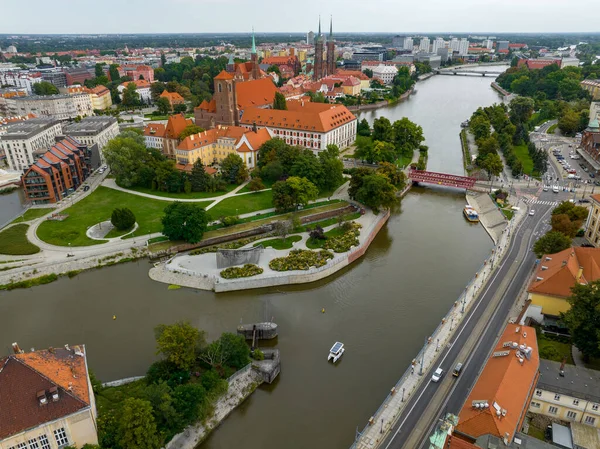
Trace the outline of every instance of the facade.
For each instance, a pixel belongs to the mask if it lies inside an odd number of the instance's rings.
[[[587,129],[582,133],[581,150],[586,160],[597,169],[600,162],[600,126],[598,116],[594,120],[591,115],[596,115],[596,103],[592,101],[592,105],[590,108],[590,121]]]
[[[309,31],[307,34],[306,43],[308,45],[314,45],[315,38],[315,34],[313,31]]]
[[[454,433],[455,437],[474,443],[478,437],[489,434],[503,440],[505,445],[509,445],[522,427],[538,380],[540,363],[535,328],[508,323],[491,356],[487,361],[459,414],[459,421]]]
[[[33,94],[33,84],[43,81],[41,74],[37,71],[32,73],[27,71],[13,70],[0,70],[0,85],[5,86],[12,86],[18,88],[25,88],[29,95]]]
[[[25,121],[9,125],[7,131],[0,136],[0,147],[6,155],[8,164],[11,170],[20,171],[26,170],[34,161],[33,153],[42,150],[49,148],[55,143],[55,138],[62,133],[62,128],[60,122],[56,120],[48,118],[36,118]]]
[[[97,145],[100,152],[107,145],[108,141],[116,137],[119,133],[119,127],[116,118],[109,116],[95,116],[83,118],[79,123],[74,122],[63,126],[63,134],[72,137],[81,143],[90,146]]]
[[[440,68],[442,57],[436,54],[421,54],[423,53],[415,55],[414,60],[416,62],[427,62],[430,66],[432,69],[436,69]]]
[[[85,346],[53,348],[23,354],[15,343],[13,347],[17,353],[0,360],[0,423],[0,448],[5,449],[52,449],[68,446],[81,447],[86,444],[98,444],[96,429],[97,414],[95,400],[88,372]]]
[[[109,108],[113,105],[111,94],[109,89],[104,86],[100,85],[90,89],[91,93],[92,101],[92,106],[94,110],[104,110]]]
[[[446,47],[446,44],[443,38],[437,37],[439,38],[436,38],[432,45],[432,49],[431,52],[435,54],[437,54],[438,50]]]
[[[430,49],[430,39],[427,37],[423,37],[425,38],[421,38],[419,45],[419,51],[425,52],[428,53]]]
[[[169,158],[174,159],[177,147],[180,142],[180,135],[187,126],[195,124],[191,119],[186,119],[183,114],[176,114],[169,117],[165,130],[162,150],[164,155]]]
[[[334,144],[341,149],[354,143],[356,136],[357,118],[344,106],[298,100],[287,102],[288,110],[281,110],[250,108],[245,111],[240,121],[241,125],[247,128],[268,128],[274,137],[279,137],[291,145],[297,145],[317,152],[326,149],[327,145]]]
[[[414,43],[412,37],[405,37],[404,40],[403,44],[403,48],[406,50],[410,50],[412,52],[414,45]]]
[[[266,129],[255,130],[237,126],[218,126],[218,127],[185,138],[178,146],[176,152],[177,166],[184,170],[191,166],[199,159],[203,165],[219,164],[230,154],[238,154],[244,161],[248,169],[253,169],[256,165],[257,154],[260,147],[264,143],[272,138],[272,133]]]
[[[401,36],[397,35],[392,38],[392,47],[397,48],[403,48],[403,39]]]
[[[158,123],[150,123],[144,128],[144,132],[145,146],[149,148],[157,149],[163,151],[164,145],[164,141],[166,133],[166,129],[165,125]]]
[[[469,42],[467,38],[461,38],[458,44],[458,52],[459,56],[466,56],[468,55],[469,47]]]
[[[554,254],[544,255],[538,265],[527,289],[528,298],[531,302],[529,310],[545,316],[559,317],[561,312],[569,311],[570,307],[566,299],[571,296],[571,288],[577,284],[585,285],[596,280],[600,279],[600,248],[573,247]],[[597,229],[598,214],[591,213],[591,219],[588,229]],[[599,203],[600,195],[594,195],[594,202]]]
[[[136,90],[140,97],[141,101],[148,104],[152,102],[151,95],[151,91],[150,87],[151,83],[146,80],[137,80],[135,81],[130,81],[123,83],[117,87],[118,92],[119,91],[121,99],[123,98],[123,92],[128,86],[128,85],[132,83],[136,85]]]
[[[313,80],[319,80],[327,76],[335,73],[336,67],[335,42],[333,38],[332,25],[332,19],[330,22],[330,32],[327,41],[321,31],[321,23],[319,17],[319,24],[318,33],[315,39],[315,56],[313,68]],[[326,50],[326,58],[325,55],[325,48]]]
[[[91,73],[87,68],[80,67],[78,68],[73,68],[64,70],[66,81],[66,85],[70,86],[76,83],[83,85],[86,80],[95,78],[95,72]]]
[[[45,70],[41,71],[42,80],[49,82],[59,89],[65,87],[70,84],[67,82],[67,78],[65,72],[53,68],[49,70]]]
[[[585,228],[585,236],[586,240],[596,248],[600,248],[600,195],[596,194],[590,196],[591,202],[591,209],[589,214]],[[598,142],[598,146],[600,150],[600,139],[599,137]],[[600,137],[599,133],[598,136]]]
[[[66,120],[93,115],[93,105],[91,97],[88,93],[79,93],[74,95],[65,94],[42,96],[32,96],[15,98],[14,101],[16,115],[21,115],[34,114],[41,117],[50,117],[59,120]]]
[[[383,65],[379,65],[372,68],[373,73],[373,77],[380,78],[386,84],[391,84],[394,78],[398,73],[398,69],[394,66]]]
[[[335,44],[333,36],[332,25],[332,18],[330,21],[330,31],[329,36],[327,41],[326,70],[328,75],[332,75],[335,74],[336,68]]]
[[[316,81],[322,78],[327,75],[326,74],[325,66],[323,57],[324,55],[324,38],[321,32],[321,28],[320,17],[319,22],[318,33],[315,39],[315,53],[313,69],[313,77]]]
[[[580,83],[581,87],[587,91],[591,94],[593,100],[600,100],[600,80],[593,80],[587,79],[589,80],[585,80]]]
[[[281,74],[286,78],[290,78],[298,75],[301,69],[301,65],[299,59],[295,56],[273,56],[262,59],[262,64],[270,66],[274,65],[279,67]],[[291,76],[284,76],[284,73],[291,74]]]
[[[342,91],[344,95],[355,96],[360,94],[361,88],[361,81],[354,77],[347,77],[342,83]],[[335,92],[335,87],[334,90]]]
[[[129,76],[134,81],[142,79],[147,81],[150,83],[154,82],[154,71],[151,67],[147,65],[123,64],[118,67],[119,77]]]
[[[182,104],[186,103],[184,99],[179,93],[175,92],[169,92],[165,90],[161,93],[160,98],[167,98],[172,108],[176,105]]]
[[[600,372],[585,368],[581,366],[568,365],[548,360],[540,360],[540,376],[529,408],[530,412],[540,414],[568,422],[585,424],[600,429]]]
[[[497,51],[504,50],[508,50],[509,48],[509,41],[503,40],[505,41],[497,41],[496,45],[496,49]]]
[[[37,159],[25,173],[22,178],[23,186],[27,200],[35,205],[50,204],[55,203],[65,198],[78,188],[89,176],[93,171],[93,160],[99,160],[94,153],[98,151],[96,147],[92,147],[82,144],[70,137],[66,138],[58,142],[46,152],[40,151],[35,155]]]
[[[482,42],[482,47],[484,47],[490,50],[493,48],[493,40],[489,39],[484,39]]]

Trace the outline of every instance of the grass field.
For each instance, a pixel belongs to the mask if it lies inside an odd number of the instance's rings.
[[[286,239],[278,238],[264,241],[253,244],[254,247],[261,245],[266,248],[271,247],[274,249],[278,250],[291,249],[294,242],[301,241],[302,237],[298,235],[294,235],[284,238]]]
[[[15,219],[12,223],[18,223],[35,219],[43,216],[49,213],[55,209],[53,208],[30,208],[21,216]]]
[[[270,189],[274,183],[273,181],[268,181],[264,180],[262,181],[265,187],[265,189]],[[249,192],[252,190],[248,189],[248,185],[247,185],[237,193],[242,193]]]
[[[221,196],[235,189],[239,185],[232,184],[228,184],[226,190],[227,191],[211,192],[193,192],[187,193],[183,192],[179,193],[172,193],[154,190],[149,188],[141,187],[131,187],[127,189],[137,192],[143,193],[166,198],[172,198],[173,200],[180,199],[197,199],[212,198]]]
[[[61,246],[83,246],[99,244],[104,242],[90,239],[86,236],[86,229],[102,221],[109,220],[115,207],[128,208],[133,212],[139,225],[136,235],[143,235],[162,231],[162,226],[160,221],[165,207],[170,203],[165,201],[146,198],[100,186],[90,195],[64,211],[70,216],[63,221],[44,221],[37,230],[38,237],[48,243]],[[205,207],[209,204],[205,203],[196,203]]]
[[[219,219],[221,217],[233,216],[268,209],[273,207],[272,200],[272,191],[262,191],[262,192],[240,195],[228,198],[222,201],[208,211],[209,214],[213,220]]]
[[[29,242],[26,236],[27,230],[29,226],[25,224],[17,224],[1,232],[0,233],[0,254],[15,255],[28,255],[37,253],[41,250],[36,246]]]
[[[531,157],[528,152],[528,149],[526,145],[520,145],[515,147],[514,145],[513,150],[517,158],[521,163],[523,167],[523,174],[531,175],[533,171],[533,161]]]
[[[547,134],[554,134],[556,129],[558,126],[558,124],[554,124],[550,126],[547,131]]]

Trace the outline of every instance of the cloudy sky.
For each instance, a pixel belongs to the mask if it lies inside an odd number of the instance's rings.
[[[326,20],[333,13],[334,30],[348,32],[487,32],[562,32],[599,31],[597,14],[586,14],[585,11],[598,11],[598,0],[579,0],[572,2],[561,0],[428,0],[424,1],[406,0],[223,0],[101,0],[0,0],[0,33],[157,33],[248,32],[253,25],[258,32],[303,32],[316,28],[319,13]],[[20,20],[6,20],[12,17]]]

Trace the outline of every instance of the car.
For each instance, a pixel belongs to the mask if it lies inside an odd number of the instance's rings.
[[[596,180],[595,182],[594,180],[594,183],[596,186],[600,186],[600,180]]]
[[[84,186],[83,191],[86,192],[90,189],[90,186]]]
[[[463,367],[463,365],[462,363],[458,363],[455,368],[453,372],[453,376],[456,377],[458,377],[462,371]]]
[[[595,178],[595,174],[593,173],[589,173],[589,177],[591,178]]]
[[[530,216],[534,216],[535,214],[535,210],[531,209],[533,210],[530,210],[529,214]]]
[[[575,174],[577,173],[575,169],[570,169],[566,171],[571,174]]]
[[[590,203],[590,200],[588,199],[583,199],[583,198],[579,200],[579,203]]]
[[[579,166],[582,168],[586,167],[585,166],[585,164],[583,163],[579,163]]]
[[[549,189],[547,186],[544,186],[543,189],[543,191],[547,192]]]
[[[444,372],[442,368],[440,367],[438,367],[432,376],[432,381],[437,383],[443,376]]]

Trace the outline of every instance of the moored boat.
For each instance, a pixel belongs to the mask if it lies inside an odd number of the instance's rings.
[[[335,343],[330,350],[329,356],[328,357],[328,361],[333,359],[333,363],[336,363],[343,354],[345,350],[343,343],[339,342],[335,342]]]
[[[479,222],[479,216],[477,211],[469,205],[466,205],[463,211],[464,214],[467,220],[471,222]]]

